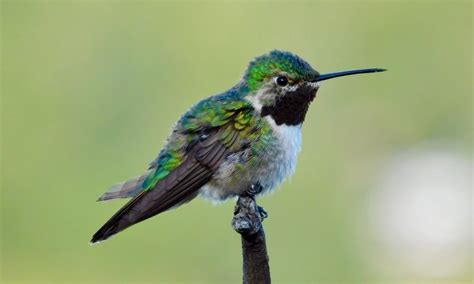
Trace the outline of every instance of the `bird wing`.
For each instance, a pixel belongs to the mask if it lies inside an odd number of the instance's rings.
[[[237,129],[244,134],[249,122],[253,108],[249,102],[241,99],[238,94],[230,92],[219,96],[215,96],[200,102],[192,108],[181,118],[167,142],[165,146],[156,159],[151,162],[147,171],[142,175],[131,179],[125,182],[113,185],[108,191],[98,198],[98,201],[104,201],[121,198],[131,198],[137,196],[143,191],[151,188],[181,164],[188,153],[190,146],[203,135],[212,130],[230,123],[234,123]]]
[[[247,103],[239,102],[224,103],[222,100],[210,105],[201,103],[196,106],[180,120],[179,125],[171,136],[167,145],[150,167],[151,172],[144,180],[141,185],[143,189],[104,224],[94,235],[91,241],[93,243],[103,240],[135,224],[188,201],[197,196],[199,189],[208,182],[221,163],[229,154],[238,150],[251,122],[253,109]],[[184,138],[187,143],[182,143]]]

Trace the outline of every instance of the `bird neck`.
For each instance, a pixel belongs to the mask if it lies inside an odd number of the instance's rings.
[[[281,125],[294,126],[302,124],[304,120],[310,104],[315,98],[317,89],[313,87],[304,85],[296,89],[288,92],[283,95],[278,95],[269,93],[268,90],[260,90],[257,92],[252,92],[245,96],[246,99],[251,102],[255,109],[260,113],[261,117],[271,117],[276,125]]]

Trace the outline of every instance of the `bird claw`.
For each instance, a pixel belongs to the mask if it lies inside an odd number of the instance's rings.
[[[264,209],[263,207],[257,205],[257,209],[259,214],[262,221],[267,218],[268,218],[268,214]]]

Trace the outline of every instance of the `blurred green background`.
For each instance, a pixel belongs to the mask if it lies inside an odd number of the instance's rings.
[[[159,151],[172,125],[187,108],[202,98],[226,90],[238,81],[249,60],[273,49],[285,49],[299,54],[321,72],[327,72],[368,67],[383,67],[390,70],[385,73],[347,77],[325,82],[309,112],[304,128],[304,143],[296,174],[275,193],[260,200],[271,217],[265,221],[272,276],[276,283],[470,283],[472,264],[471,232],[457,229],[470,227],[469,216],[456,214],[461,206],[456,202],[470,196],[470,182],[447,192],[462,192],[454,198],[446,210],[429,191],[419,199],[434,206],[441,218],[434,218],[427,208],[429,227],[415,247],[403,225],[420,216],[416,200],[412,211],[403,211],[404,198],[398,205],[384,204],[376,195],[383,190],[385,172],[390,172],[393,158],[408,151],[410,156],[442,149],[443,153],[452,153],[470,167],[472,131],[472,5],[468,2],[283,2],[119,2],[111,1],[43,2],[1,1],[1,283],[239,283],[241,278],[241,258],[240,239],[230,226],[234,201],[216,206],[202,199],[142,223],[104,243],[89,247],[89,238],[124,202],[95,203],[96,199],[112,184],[140,174]],[[377,233],[379,221],[394,229],[383,216],[384,208],[392,208],[391,213],[415,212],[401,218],[402,241],[389,242]],[[455,236],[447,249],[426,239],[426,233],[443,231],[452,221],[458,224],[445,234]],[[426,247],[438,264],[421,261],[420,269],[409,261],[423,255]],[[436,272],[454,262],[445,263],[447,253],[457,261],[454,268],[440,275]],[[402,178],[395,181],[395,188],[411,188],[396,181],[411,182]],[[421,169],[434,163],[421,159]],[[400,251],[408,252],[406,258],[397,257]],[[445,173],[434,170],[432,177]]]

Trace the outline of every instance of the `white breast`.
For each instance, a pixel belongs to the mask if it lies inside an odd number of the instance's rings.
[[[279,139],[280,145],[280,149],[282,157],[280,158],[281,164],[279,168],[281,178],[284,179],[293,174],[295,170],[298,155],[301,150],[302,140],[301,124],[294,126],[286,125],[284,124],[280,125],[276,125],[275,121],[268,115],[266,118],[270,124],[274,132],[275,136]]]
[[[293,126],[283,124],[278,126],[271,116],[266,116],[265,118],[269,123],[278,142],[275,143],[270,147],[267,159],[270,160],[266,167],[256,171],[257,179],[264,188],[266,192],[271,191],[287,178],[293,174],[296,168],[297,157],[301,149],[302,139],[301,124]],[[251,102],[255,109],[260,112],[262,108],[260,98],[265,90],[261,90],[253,96],[246,97],[247,101]]]

